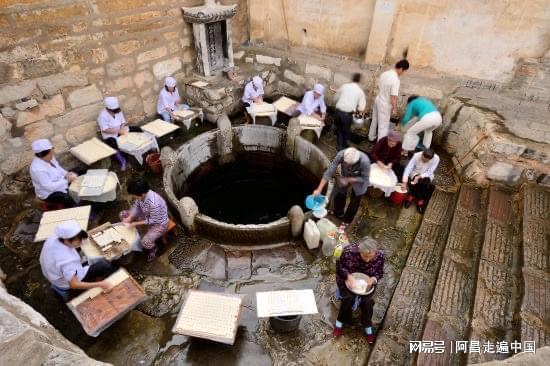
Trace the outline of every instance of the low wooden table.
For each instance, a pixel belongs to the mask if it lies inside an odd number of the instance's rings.
[[[189,109],[177,110],[173,112],[175,117],[175,121],[182,122],[186,127],[188,131],[191,127],[192,121],[198,118],[202,123],[204,119],[204,114],[201,108],[190,108]],[[193,113],[187,113],[191,111]]]
[[[273,127],[277,121],[277,111],[276,107],[272,104],[267,103],[263,103],[254,103],[250,106],[246,108],[247,112],[252,118],[253,124],[255,124],[256,116],[263,117],[270,117]]]

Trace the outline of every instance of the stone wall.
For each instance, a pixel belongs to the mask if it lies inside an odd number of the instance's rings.
[[[184,23],[180,7],[202,5],[201,0],[90,0],[78,1],[54,0],[46,2],[35,0],[20,1],[9,0],[0,2],[0,174],[12,174],[27,166],[33,156],[29,148],[31,140],[50,137],[58,153],[96,134],[96,117],[102,106],[102,98],[109,95],[118,96],[127,119],[132,123],[154,118],[158,91],[165,76],[174,75],[180,80],[192,72],[195,62],[191,24]],[[223,0],[225,4],[239,4],[239,10],[232,22],[234,43],[241,44],[248,38],[248,23],[247,0]]]
[[[358,1],[338,0],[249,0],[251,42],[279,48],[294,47],[304,47],[356,58],[368,64],[382,64],[400,59],[406,51],[410,62],[417,67],[430,67],[439,72],[507,82],[513,75],[517,62],[522,58],[537,58],[543,56],[550,46],[550,14],[547,10],[550,6],[549,0],[535,0],[531,1],[513,0],[508,1],[490,0],[481,2],[474,0],[453,1],[449,0],[362,0]]]
[[[89,358],[81,349],[66,339],[41,315],[28,305],[19,299],[7,293],[2,281],[2,272],[0,268],[0,364],[5,365],[76,365],[91,366],[110,365]]]

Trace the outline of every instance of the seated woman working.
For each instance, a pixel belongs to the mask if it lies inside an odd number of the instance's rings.
[[[68,186],[77,178],[77,174],[73,172],[69,172],[60,166],[54,155],[54,147],[48,139],[40,139],[32,142],[32,149],[35,155],[30,167],[30,174],[35,193],[38,198],[49,203],[59,204],[66,208],[76,207],[76,203],[68,194]]]
[[[423,213],[432,194],[435,188],[435,186],[431,183],[434,177],[434,173],[438,166],[440,160],[439,156],[430,149],[426,149],[423,151],[415,153],[405,168],[401,184],[404,189],[408,189],[409,194],[404,203],[404,207],[408,208],[413,201],[416,201],[417,209],[419,213]]]
[[[305,93],[301,103],[297,108],[297,115],[302,114],[313,117],[321,121],[324,121],[326,114],[326,105],[324,99],[324,86],[320,84],[315,84],[313,90],[310,90]]]
[[[103,141],[113,149],[118,150],[118,146],[117,138],[122,135],[126,134],[129,132],[142,132],[141,128],[136,126],[129,126],[121,109],[118,99],[115,97],[106,97],[104,100],[105,107],[98,116],[97,122],[100,130]],[[125,171],[127,167],[127,161],[121,152],[117,151],[115,158],[120,165],[121,171]]]
[[[171,77],[165,77],[164,87],[160,91],[157,103],[157,112],[161,117],[165,121],[170,122],[174,122],[174,111],[181,109],[187,109],[190,107],[185,104],[181,104],[181,99],[178,90],[176,86],[177,83],[175,78]]]
[[[368,238],[358,244],[353,244],[346,246],[336,264],[336,280],[341,299],[341,304],[333,332],[334,337],[342,336],[344,324],[351,325],[353,308],[357,295],[349,290],[355,288],[357,279],[353,275],[353,273],[363,273],[370,277],[367,281],[368,289],[377,284],[383,276],[384,270],[384,255],[383,251],[377,249],[377,242],[373,239]],[[369,344],[373,344],[375,340],[375,336],[372,327],[373,302],[374,290],[371,294],[360,296],[359,306],[361,310],[361,324],[363,328]]]
[[[149,185],[142,179],[133,179],[128,182],[127,187],[128,193],[136,198],[135,202],[129,211],[121,211],[120,216],[122,222],[129,226],[135,227],[140,226],[147,226],[147,233],[141,239],[142,246],[147,255],[147,262],[151,262],[155,259],[157,251],[156,241],[166,233],[169,220],[167,206],[165,200],[158,194],[150,189]]]
[[[98,262],[91,265],[82,265],[80,256],[76,249],[80,247],[82,240],[88,237],[87,233],[81,229],[78,223],[74,219],[58,225],[55,230],[55,234],[46,240],[42,248],[39,259],[43,275],[51,284],[52,290],[66,302],[79,292],[73,290],[84,290],[96,287],[100,287],[105,291],[110,291],[111,285],[105,281],[96,281],[96,278],[104,278],[113,272],[113,268],[111,264],[104,260]]]
[[[400,163],[402,151],[401,140],[401,135],[395,131],[390,131],[387,136],[380,139],[373,147],[370,154],[371,161],[377,164],[381,169],[393,170],[397,177],[398,181],[400,180],[403,173],[403,168]]]
[[[242,101],[245,107],[249,107],[254,103],[261,103],[263,100],[264,91],[262,78],[259,76],[254,76],[252,80],[245,85]]]

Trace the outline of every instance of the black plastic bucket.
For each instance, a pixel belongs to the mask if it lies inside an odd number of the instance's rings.
[[[293,315],[289,316],[282,316],[270,317],[269,320],[271,326],[274,331],[278,333],[287,333],[292,332],[298,329],[302,316],[300,315]]]

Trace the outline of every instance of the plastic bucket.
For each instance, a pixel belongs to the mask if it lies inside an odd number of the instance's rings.
[[[162,166],[160,158],[160,153],[153,153],[146,156],[146,162],[150,170],[155,174],[162,174]]]
[[[278,333],[287,333],[292,332],[298,329],[302,316],[300,315],[292,315],[288,316],[280,316],[270,317],[269,320],[271,326],[274,331]]]
[[[396,206],[403,204],[403,203],[407,197],[407,193],[403,193],[396,191],[392,192],[392,193],[390,197],[391,202]]]

